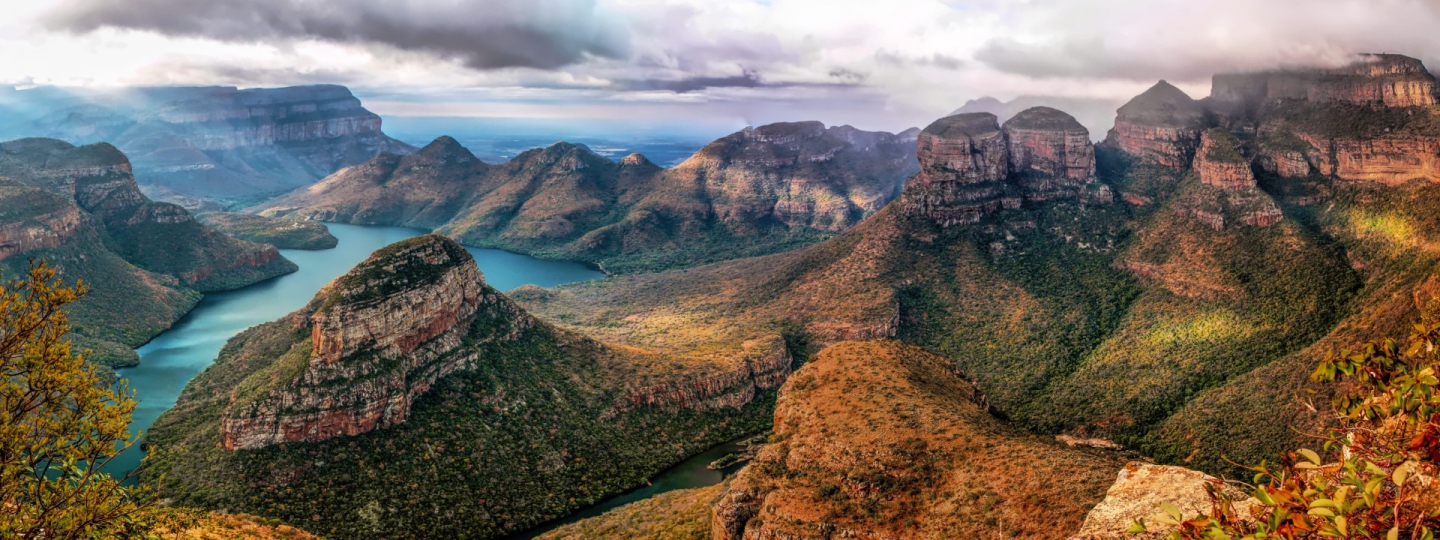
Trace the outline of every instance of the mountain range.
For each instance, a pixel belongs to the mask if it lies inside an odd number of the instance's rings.
[[[714,141],[677,166],[665,170],[636,153],[614,162],[583,146],[563,142],[522,153],[504,164],[485,164],[451,138],[443,136],[410,156],[383,154],[255,208],[260,214],[359,224],[397,225],[434,230],[472,246],[501,248],[540,256],[596,263],[611,272],[651,271],[777,252],[822,240],[850,227],[890,202],[916,167],[914,151],[918,129],[895,134],[803,122],[754,127]]]

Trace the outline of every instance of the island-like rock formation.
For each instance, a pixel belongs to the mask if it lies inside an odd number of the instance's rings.
[[[383,154],[255,209],[264,214],[367,224],[402,225],[436,230],[470,244],[594,262],[614,272],[661,269],[766,253],[817,241],[849,228],[896,197],[906,177],[915,170],[916,131],[895,134],[861,131],[848,126],[827,127],[817,122],[797,122],[750,128],[714,141],[677,166],[664,170],[637,153],[615,163],[584,146],[564,142],[525,152],[502,164],[484,164],[450,137],[440,137],[414,155],[405,158]]]
[[[1204,111],[1201,105],[1176,87],[1162,80],[1121,107],[1117,112],[1114,126],[1107,136],[1105,143],[1141,161],[1166,167],[1183,169],[1189,165],[1199,144],[1204,125]]]
[[[26,108],[37,120],[8,127],[17,134],[41,134],[79,144],[108,141],[130,155],[146,187],[178,197],[225,202],[252,201],[307,185],[341,168],[370,159],[379,152],[406,153],[414,149],[383,134],[380,116],[366,110],[345,86],[315,85],[280,88],[239,89],[232,87],[149,87],[100,92],[43,87],[9,93],[10,99]]]
[[[320,441],[343,435],[355,435],[404,422],[414,402],[441,378],[483,359],[483,342],[514,339],[534,322],[494,289],[485,286],[469,254],[455,243],[432,236],[395,244],[381,251],[320,291],[310,308],[294,317],[310,329],[311,337],[277,361],[294,371],[293,380],[273,381],[271,372],[254,375],[234,391],[223,422],[223,441],[227,450],[249,449],[287,442]]]

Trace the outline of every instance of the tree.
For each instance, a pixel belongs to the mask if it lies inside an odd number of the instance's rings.
[[[100,383],[93,366],[72,351],[66,335],[70,329],[63,307],[85,295],[87,289],[82,282],[66,288],[54,270],[43,262],[33,263],[26,277],[0,283],[0,538],[47,539],[79,539],[129,537],[144,531],[155,507],[144,488],[125,486],[126,478],[115,478],[100,469],[133,443],[128,427],[136,402],[124,387],[116,389]]]
[[[1235,501],[1216,485],[1208,486],[1212,501],[1211,513],[1186,520],[1173,506],[1155,520],[1179,528],[1169,536],[1175,540],[1352,538],[1399,540],[1434,540],[1440,528],[1440,323],[1418,323],[1404,346],[1393,340],[1367,343],[1357,349],[1331,352],[1311,376],[1314,381],[1345,384],[1342,394],[1333,401],[1335,428],[1314,438],[1322,444],[1322,452],[1302,448],[1284,456],[1275,468],[1265,463],[1253,468],[1253,500]],[[1143,520],[1132,525],[1132,532],[1144,532]]]

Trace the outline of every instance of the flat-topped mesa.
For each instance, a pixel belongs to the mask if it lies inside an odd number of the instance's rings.
[[[1076,196],[1080,187],[1095,181],[1095,156],[1088,130],[1069,114],[1049,107],[1033,107],[1018,114],[1005,123],[1002,128],[1008,141],[1009,167],[1024,191],[1026,199],[1038,201]]]
[[[1114,127],[1107,135],[1106,144],[1115,147],[1138,160],[1181,170],[1189,165],[1199,144],[1204,124],[1204,112],[1202,106],[1178,88],[1163,80],[1118,109]]]
[[[293,87],[249,89],[218,88],[174,102],[156,111],[155,118],[166,124],[195,126],[198,135],[192,143],[195,148],[208,150],[302,142],[336,137],[377,134],[381,131],[381,118],[363,107],[347,88],[335,84]],[[232,122],[233,131],[214,130],[214,126]]]
[[[1241,150],[1238,142],[1233,135],[1224,129],[1212,128],[1203,134],[1200,148],[1195,159],[1194,166],[1199,175],[1201,182],[1232,192],[1256,188],[1258,184],[1247,160]]]
[[[415,401],[440,378],[474,365],[487,343],[514,339],[524,330],[534,325],[534,320],[499,293],[487,286],[469,253],[458,244],[440,235],[427,235],[390,245],[320,291],[311,303],[292,318],[299,325],[310,325],[311,340],[299,342],[267,367],[251,375],[232,391],[230,404],[224,412],[223,443],[228,450],[252,449],[285,442],[316,441],[366,432],[405,422]]]
[[[1285,69],[1251,73],[1218,74],[1213,77],[1211,96],[1217,100],[1252,105],[1279,100],[1302,100],[1317,103],[1339,102],[1386,107],[1432,106],[1437,104],[1437,80],[1418,59],[1394,54],[1361,54],[1349,64],[1334,68]]]
[[[978,223],[984,216],[1006,208],[1018,208],[1022,200],[1018,190],[1005,182],[1009,174],[1009,155],[1005,135],[992,113],[970,113],[941,118],[925,128],[918,137],[917,155],[921,171],[905,189],[903,204],[907,213],[927,216],[946,226]]]

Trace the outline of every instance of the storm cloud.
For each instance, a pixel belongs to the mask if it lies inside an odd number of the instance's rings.
[[[594,58],[618,58],[628,56],[630,41],[624,20],[603,9],[595,0],[505,0],[424,2],[417,0],[229,0],[215,2],[187,0],[68,0],[46,15],[43,22],[52,29],[82,33],[104,28],[144,30],[171,36],[194,37],[243,42],[316,39],[343,43],[389,46],[403,51],[424,52],[458,60],[475,69],[518,67],[555,69]]]

